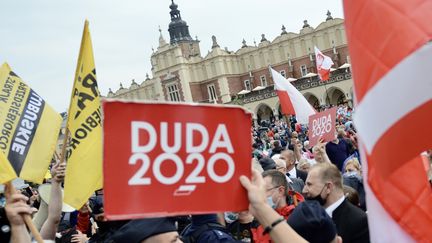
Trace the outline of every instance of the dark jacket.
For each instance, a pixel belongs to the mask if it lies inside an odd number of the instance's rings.
[[[219,227],[215,227],[212,225],[218,224],[217,218],[216,214],[209,214],[205,215],[192,215],[192,222],[189,228],[185,229],[185,232],[181,234],[184,237],[189,239],[183,242],[192,242],[201,243],[212,242],[225,243],[238,242],[229,234],[228,234],[226,230]],[[194,234],[194,233],[199,231],[200,233],[198,235]]]
[[[366,243],[370,242],[369,234],[367,217],[366,213],[359,208],[353,205],[346,199],[345,199],[342,204],[333,211],[332,218],[335,224],[337,229],[338,235],[342,237],[344,243]]]
[[[306,180],[308,173],[303,171],[296,168],[297,179],[298,178],[303,180],[303,182],[306,182]]]

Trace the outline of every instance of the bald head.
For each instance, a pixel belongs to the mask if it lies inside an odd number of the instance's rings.
[[[280,155],[280,159],[284,160],[286,164],[287,171],[290,171],[295,165],[295,155],[293,151],[291,150],[283,150]]]
[[[311,167],[309,173],[314,172],[316,172],[318,176],[322,183],[332,182],[335,186],[335,188],[340,189],[338,190],[343,190],[342,177],[342,175],[338,168],[333,164],[327,163],[318,163]]]
[[[276,170],[277,170],[283,173],[284,174],[286,174],[287,173],[286,168],[286,162],[283,160],[279,158],[275,158],[274,160],[276,164]]]

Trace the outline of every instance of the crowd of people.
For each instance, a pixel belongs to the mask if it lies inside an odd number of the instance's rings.
[[[248,210],[240,212],[227,212],[215,214],[140,219],[127,221],[107,221],[104,215],[104,203],[103,190],[97,191],[80,210],[62,210],[62,185],[65,175],[65,163],[53,161],[51,172],[51,178],[47,178],[46,183],[50,184],[50,195],[49,199],[41,197],[37,187],[23,183],[15,190],[9,186],[5,187],[2,194],[5,199],[0,210],[0,242],[31,242],[32,238],[23,219],[23,215],[30,215],[45,242],[119,242],[131,243],[138,242],[325,242],[369,242],[369,231],[366,213],[367,208],[362,176],[361,161],[358,150],[356,132],[351,120],[352,111],[345,106],[339,106],[337,113],[337,133],[332,141],[325,142],[321,140],[312,148],[309,143],[307,127],[296,123],[294,116],[286,121],[262,121],[260,125],[251,128],[252,142],[252,178],[240,177],[240,182],[247,192],[250,205]]]

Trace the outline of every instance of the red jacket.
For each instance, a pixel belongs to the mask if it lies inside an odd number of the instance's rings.
[[[78,215],[77,221],[77,225],[76,229],[83,233],[84,234],[86,234],[89,228],[90,222],[90,217],[89,213],[83,213],[79,212]]]
[[[253,241],[257,243],[267,243],[272,242],[269,234],[262,234],[264,233],[264,229],[262,225],[258,225],[257,227],[252,227],[251,230],[253,238]],[[290,214],[291,214],[295,207],[294,205],[287,205],[283,207],[275,210],[277,213],[282,216],[287,220]]]

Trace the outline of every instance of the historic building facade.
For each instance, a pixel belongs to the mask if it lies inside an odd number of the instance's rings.
[[[114,92],[110,91],[106,97],[110,98],[171,101],[182,102],[226,103],[242,105],[254,113],[254,119],[262,120],[280,116],[280,107],[268,69],[269,65],[287,78],[291,78],[292,82],[304,95],[311,104],[316,107],[328,104],[336,104],[345,102],[352,103],[352,81],[349,66],[349,57],[343,19],[333,18],[328,11],[326,20],[315,28],[311,27],[305,19],[302,29],[297,33],[287,32],[284,26],[280,35],[270,42],[262,33],[260,44],[250,46],[243,40],[241,48],[235,52],[220,47],[215,36],[211,36],[213,43],[209,52],[203,57],[200,51],[199,41],[191,38],[187,23],[182,19],[177,5],[173,2],[170,6],[171,21],[168,29],[170,37],[169,43],[164,40],[160,29],[159,46],[151,55],[152,79],[147,75],[146,80],[139,84],[133,80],[129,88],[124,88],[120,83],[120,89]],[[330,56],[335,64],[329,81],[325,84],[321,82],[316,74],[314,46],[318,47],[324,54]]]

